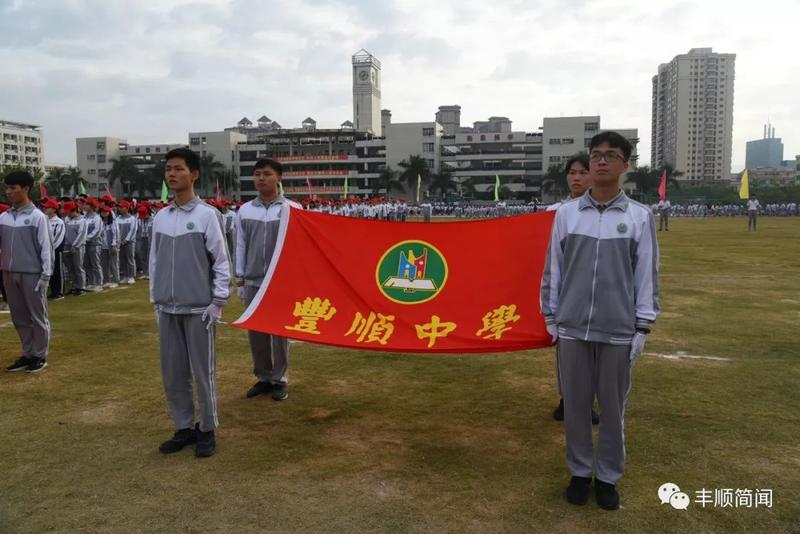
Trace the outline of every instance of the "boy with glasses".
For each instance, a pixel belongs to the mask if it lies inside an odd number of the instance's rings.
[[[590,172],[593,185],[582,197],[559,207],[555,217],[541,291],[541,308],[548,330],[556,343],[565,411],[566,460],[572,476],[565,496],[570,504],[583,505],[588,501],[593,472],[595,476],[595,495],[599,507],[610,510],[619,508],[619,495],[615,485],[622,476],[625,462],[624,419],[633,366],[644,348],[645,338],[658,314],[658,251],[653,214],[648,207],[630,200],[619,187],[620,177],[627,171],[632,145],[617,132],[603,132],[592,138],[590,145]],[[600,406],[599,444],[595,449],[592,440],[591,409],[595,394]]]

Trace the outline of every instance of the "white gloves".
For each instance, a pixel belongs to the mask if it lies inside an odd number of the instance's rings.
[[[222,316],[222,307],[215,304],[211,303],[202,314],[201,319],[202,321],[207,323],[206,328],[207,330],[220,321]]]
[[[245,288],[244,286],[241,286],[237,287],[237,295],[241,302],[246,305],[247,304],[246,299],[246,295]]]
[[[636,332],[632,340],[629,358],[631,367],[633,367],[639,357],[643,351],[645,344],[646,338],[646,334],[640,332]]]
[[[45,294],[48,288],[49,284],[50,283],[42,279],[39,279],[36,284],[34,288],[34,292],[38,294]]]
[[[553,344],[554,342],[555,344],[558,338],[558,330],[557,325],[553,324],[552,325],[548,324],[547,323],[546,327],[547,333],[551,336]]]

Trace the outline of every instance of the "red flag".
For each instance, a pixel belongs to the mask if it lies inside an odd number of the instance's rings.
[[[548,212],[482,221],[431,224],[386,222],[337,216],[291,208],[283,213],[275,252],[264,281],[254,300],[234,326],[316,343],[371,350],[401,352],[498,352],[550,346],[551,340],[540,312],[539,293],[554,212]]]
[[[42,183],[40,183],[39,188],[40,194],[40,198],[44,199],[48,197],[48,192],[46,186]]]
[[[666,190],[667,174],[665,169],[662,172],[660,184],[658,188],[659,200],[666,200]]]

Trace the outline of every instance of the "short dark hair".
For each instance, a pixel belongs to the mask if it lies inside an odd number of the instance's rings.
[[[29,172],[21,170],[9,172],[4,178],[4,183],[7,185],[26,187],[32,190],[34,182],[34,178]]]
[[[254,166],[254,172],[259,169],[266,168],[271,168],[275,171],[278,176],[282,176],[282,164],[278,161],[274,159],[268,158],[260,158]]]
[[[564,173],[565,175],[569,174],[570,168],[574,163],[578,163],[584,167],[587,171],[590,169],[588,156],[584,153],[580,153],[572,156],[566,163],[564,169]]]
[[[589,148],[591,150],[604,143],[608,144],[609,147],[622,150],[625,160],[629,160],[633,150],[632,144],[622,135],[614,131],[607,131],[596,134],[591,140]]]
[[[197,153],[187,148],[182,147],[170,150],[165,157],[165,162],[173,158],[178,158],[183,159],[186,165],[192,172],[200,170],[200,159]]]

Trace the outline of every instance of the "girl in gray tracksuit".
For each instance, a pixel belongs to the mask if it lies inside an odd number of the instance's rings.
[[[119,280],[119,231],[116,222],[110,209],[103,210],[102,217],[103,223],[101,233],[101,261],[105,283],[104,287],[110,288],[117,287]]]
[[[137,222],[136,218],[130,215],[126,207],[120,207],[121,213],[116,219],[119,231],[120,241],[120,274],[121,278],[124,283],[132,283],[135,276],[135,248],[137,228]]]
[[[85,218],[79,212],[77,206],[68,202],[65,206],[68,216],[64,219],[65,227],[65,235],[63,256],[68,274],[72,282],[72,293],[78,295],[84,292],[86,278],[83,264],[84,262],[85,246],[87,233],[87,226]]]
[[[84,266],[86,271],[87,285],[87,290],[99,290],[103,285],[103,275],[100,258],[101,254],[101,245],[102,237],[101,233],[103,224],[100,216],[97,214],[95,206],[91,204],[87,204],[87,212],[85,216],[87,227],[87,231]]]

